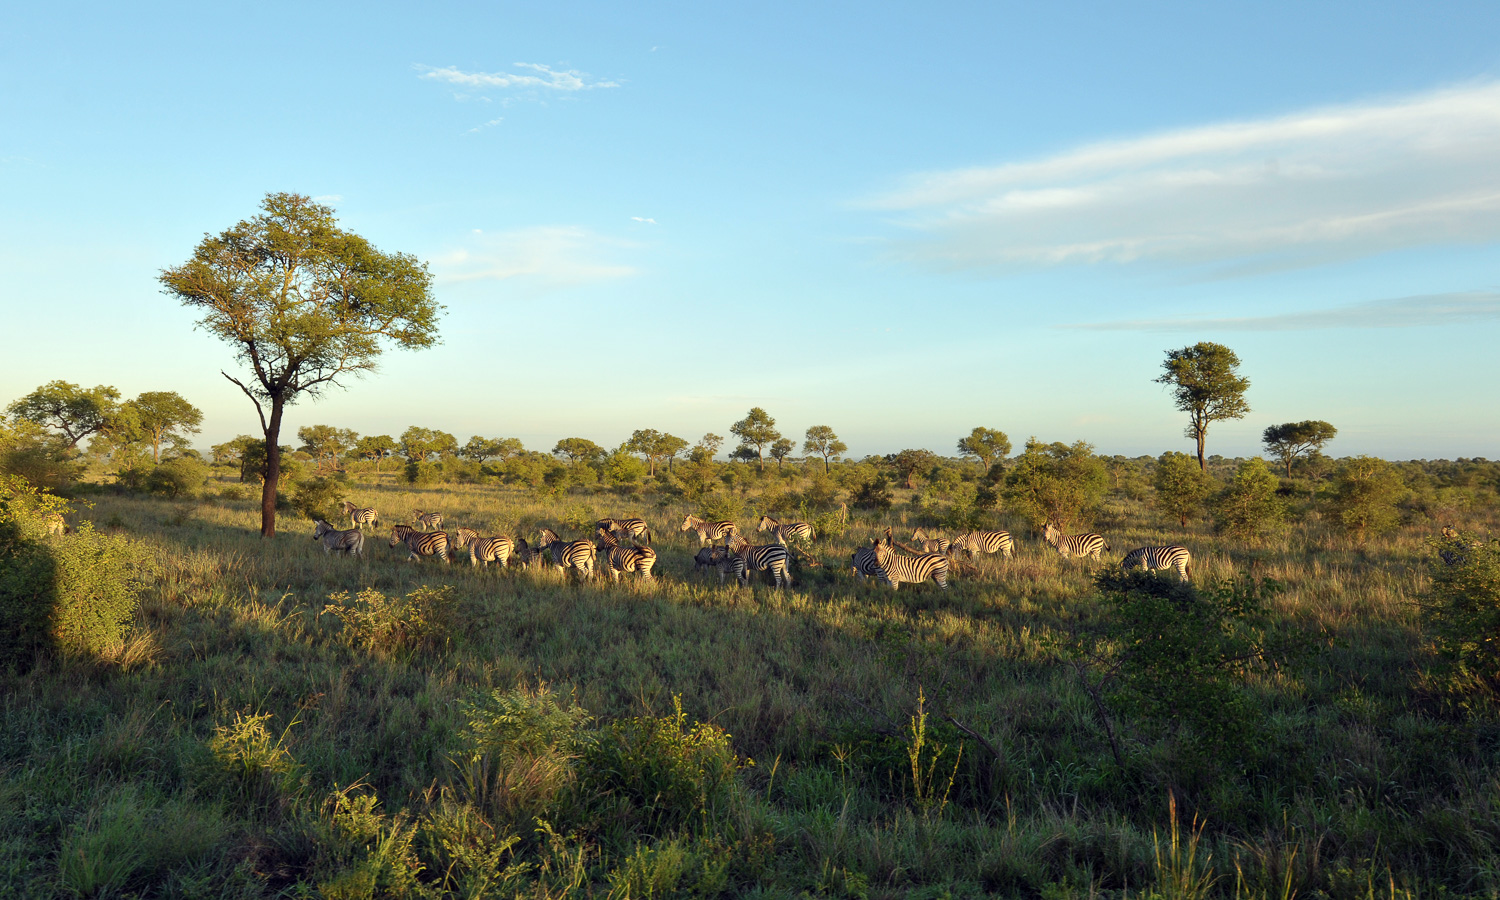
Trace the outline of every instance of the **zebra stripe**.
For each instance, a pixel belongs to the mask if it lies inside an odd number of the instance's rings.
[[[1090,556],[1095,561],[1099,561],[1102,551],[1111,549],[1102,536],[1096,533],[1065,535],[1055,524],[1049,523],[1044,528],[1043,536],[1045,541],[1053,546],[1065,558]]]
[[[1140,566],[1147,571],[1167,569],[1175,569],[1182,580],[1191,580],[1191,555],[1187,548],[1179,545],[1155,546],[1138,548],[1126,554],[1121,563],[1122,569],[1127,570]]]
[[[599,528],[597,551],[604,556],[603,565],[609,572],[614,582],[618,582],[620,573],[638,572],[645,581],[653,580],[652,569],[657,559],[657,553],[650,547],[622,547],[607,530]]]
[[[934,553],[948,554],[952,548],[952,543],[938,533],[922,528],[918,528],[913,531],[912,540],[919,542],[924,551],[928,553]]]
[[[1012,557],[1014,550],[1014,542],[1012,537],[1007,531],[969,531],[955,537],[951,542],[951,550],[965,550],[971,558],[976,553],[990,553],[1001,552],[1004,557]]]
[[[435,556],[447,564],[448,534],[440,531],[419,531],[412,527],[398,524],[394,526],[389,546],[394,548],[400,544],[405,544],[410,553],[409,561],[420,562],[421,556]]]
[[[790,587],[789,555],[787,548],[780,544],[753,546],[737,535],[729,549],[731,554],[743,561],[744,568],[740,576],[742,584],[748,584],[750,571],[766,571],[771,574],[776,588],[781,588],[784,583]]]
[[[872,543],[877,563],[886,573],[886,581],[894,590],[899,588],[900,583],[920,584],[930,578],[938,584],[943,591],[947,589],[948,558],[940,554],[925,554],[918,556],[906,556],[897,553],[892,549],[890,539],[883,541],[877,540]]]
[[[763,515],[759,523],[757,530],[761,532],[771,531],[778,542],[784,546],[787,544],[787,539],[792,537],[809,540],[814,539],[814,532],[811,524],[803,522],[792,522],[782,523],[772,517]]]
[[[644,537],[645,543],[650,544],[652,537],[648,523],[643,519],[636,517],[620,519],[605,518],[598,521],[596,527],[605,529],[617,538],[627,536],[633,539]]]
[[[481,561],[487,567],[491,561],[498,561],[501,566],[508,566],[508,561],[515,549],[515,543],[507,536],[495,536],[486,538],[481,537],[469,543],[468,547],[471,558],[471,566],[477,566]]]
[[[565,570],[576,569],[585,578],[591,577],[597,552],[595,545],[591,542],[586,540],[565,541],[549,528],[542,527],[539,531],[541,544],[550,555],[555,565]]]
[[[707,522],[699,517],[687,515],[680,528],[681,533],[691,530],[696,531],[699,537],[701,547],[713,541],[727,540],[738,533],[738,526],[731,521]]]
[[[374,507],[359,507],[346,499],[341,502],[344,514],[350,516],[351,526],[359,529],[368,524],[372,529],[378,526],[378,514]]]
[[[546,555],[545,548],[539,547],[532,547],[524,538],[520,538],[515,543],[514,555],[523,568],[543,561]]]
[[[321,542],[327,555],[335,552],[362,557],[364,541],[364,533],[358,529],[339,530],[324,520],[317,520],[312,540]]]
[[[890,579],[884,568],[880,566],[876,553],[872,547],[859,547],[851,555],[852,574],[866,580],[872,577],[878,582],[889,583]]]
[[[414,510],[413,514],[414,522],[424,530],[433,531],[439,529],[443,522],[443,515],[436,513],[426,513],[420,510]]]

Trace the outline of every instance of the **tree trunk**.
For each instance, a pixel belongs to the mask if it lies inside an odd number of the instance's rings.
[[[264,475],[262,498],[262,516],[261,537],[270,538],[275,537],[276,504],[278,493],[280,466],[279,431],[281,425],[284,403],[280,398],[273,398],[271,415],[265,430],[266,469]]]
[[[828,457],[824,456],[825,471],[824,469],[825,475],[827,475],[829,470],[829,462]]]
[[[1197,446],[1197,457],[1200,464],[1200,470],[1206,473],[1205,444],[1206,434],[1200,430],[1197,434],[1196,438]]]

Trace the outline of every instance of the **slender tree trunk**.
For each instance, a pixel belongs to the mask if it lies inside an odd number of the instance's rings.
[[[1200,430],[1196,433],[1197,451],[1197,457],[1200,464],[1200,470],[1206,473],[1205,445],[1206,435],[1206,431]]]
[[[261,534],[263,538],[274,538],[276,531],[276,504],[278,493],[280,466],[279,432],[282,420],[284,401],[273,397],[271,415],[265,430],[266,448],[266,469],[264,476],[262,498],[262,521]]]
[[[825,470],[824,468],[825,475],[827,475],[829,468],[829,462],[828,457],[824,457]]]

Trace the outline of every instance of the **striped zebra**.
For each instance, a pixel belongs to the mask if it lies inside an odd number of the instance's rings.
[[[449,533],[449,544],[450,552],[456,553],[457,551],[466,549],[475,541],[479,539],[479,534],[474,529],[460,527]]]
[[[1014,552],[1014,542],[1011,535],[1005,531],[967,531],[953,538],[951,542],[951,551],[965,550],[971,558],[977,553],[990,553],[1001,552],[1004,557],[1012,557]]]
[[[502,567],[508,566],[509,559],[515,551],[515,544],[510,537],[503,536],[481,537],[471,541],[468,545],[471,561],[471,566],[477,566],[482,562],[487,568],[491,561],[498,561]]]
[[[905,556],[894,551],[892,539],[888,533],[884,540],[876,539],[872,542],[876,563],[886,574],[886,582],[895,590],[903,583],[919,584],[931,578],[942,589],[947,591],[948,557],[935,553],[916,556]]]
[[[784,584],[791,586],[788,549],[780,544],[757,546],[751,545],[742,537],[735,535],[729,544],[729,553],[743,561],[743,568],[739,574],[742,584],[748,584],[750,571],[766,571],[771,574],[776,588],[781,588]]]
[[[725,582],[726,576],[732,576],[737,581],[743,581],[745,577],[745,560],[738,555],[730,553],[726,547],[713,546],[700,549],[694,557],[695,572],[707,569],[718,571],[721,585]]]
[[[851,558],[852,574],[866,581],[872,577],[881,583],[889,583],[890,579],[887,573],[880,565],[874,547],[858,547],[853,551]]]
[[[448,563],[448,534],[440,531],[420,531],[410,526],[398,524],[394,526],[389,546],[393,548],[404,543],[410,554],[409,561],[420,562],[422,556],[433,556],[441,559],[444,564]]]
[[[312,540],[322,542],[326,555],[336,551],[348,555],[363,557],[364,533],[358,529],[339,530],[325,520],[318,520],[315,524],[315,528]]]
[[[708,522],[696,516],[687,515],[680,528],[680,532],[696,531],[700,540],[700,548],[714,541],[723,540],[727,542],[730,537],[738,534],[738,526],[731,521]]]
[[[513,555],[523,568],[530,567],[543,561],[547,555],[544,547],[532,547],[525,538],[520,538],[515,541]]]
[[[436,513],[427,513],[420,510],[413,510],[413,522],[424,530],[429,531],[434,531],[440,529],[443,522],[443,515]]]
[[[1126,554],[1121,563],[1122,569],[1128,571],[1136,567],[1140,567],[1147,571],[1167,569],[1175,569],[1182,580],[1191,581],[1191,555],[1187,548],[1177,545],[1169,546],[1149,546],[1136,549]]]
[[[644,537],[645,543],[649,545],[653,539],[648,523],[643,519],[635,517],[621,519],[605,518],[598,521],[595,526],[609,532],[617,538],[629,537],[633,540]]]
[[[815,537],[812,525],[804,522],[789,522],[783,523],[767,515],[762,515],[758,527],[759,532],[771,531],[779,544],[786,546],[788,538],[805,539],[811,541]]]
[[[562,540],[551,528],[541,527],[539,531],[539,546],[549,553],[555,565],[565,570],[574,568],[586,579],[592,576],[597,551],[595,545],[587,540]]]
[[[349,516],[352,527],[361,529],[368,524],[372,529],[378,527],[378,513],[374,507],[360,507],[348,500],[341,500],[341,504],[344,515]]]
[[[651,547],[625,547],[620,545],[611,532],[600,527],[597,532],[597,552],[602,556],[601,567],[607,570],[614,582],[618,582],[620,573],[638,572],[643,580],[648,581],[653,580],[652,570],[657,560],[657,553]]]
[[[948,554],[951,549],[951,542],[936,532],[927,529],[917,528],[912,532],[912,540],[920,542],[923,552]]]
[[[1043,531],[1044,540],[1055,548],[1065,559],[1074,557],[1081,558],[1087,556],[1096,561],[1100,560],[1102,551],[1112,549],[1100,534],[1092,533],[1073,535],[1065,535],[1055,524],[1048,522]]]

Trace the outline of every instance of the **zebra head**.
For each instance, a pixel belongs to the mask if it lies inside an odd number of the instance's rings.
[[[777,527],[780,523],[766,515],[762,515],[757,530],[761,532]]]
[[[324,520],[316,520],[315,529],[312,538],[315,541],[319,540],[326,534],[336,530],[331,524]]]
[[[693,515],[686,515],[679,530],[685,532],[694,528],[703,523],[703,520]]]

